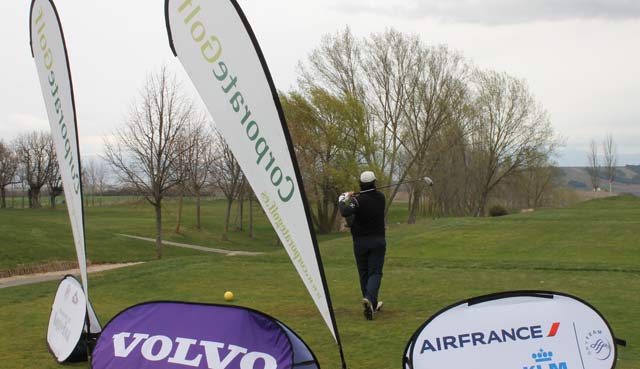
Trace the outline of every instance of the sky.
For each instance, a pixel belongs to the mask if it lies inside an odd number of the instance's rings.
[[[560,166],[586,166],[589,143],[593,140],[600,143],[611,133],[617,148],[619,165],[640,163],[640,1],[628,0],[407,0],[400,2],[377,0],[333,0],[313,1],[287,0],[238,0],[258,39],[277,88],[286,91],[295,88],[298,72],[297,66],[318,46],[323,35],[336,33],[347,25],[358,38],[392,28],[408,34],[416,34],[428,45],[445,45],[460,52],[478,68],[503,72],[526,81],[532,93],[548,112],[553,127],[565,144],[556,160]],[[102,152],[103,140],[122,125],[147,76],[165,65],[203,107],[196,92],[178,60],[171,53],[167,39],[162,0],[84,0],[55,0],[65,33],[74,86],[82,156],[87,159],[97,158]],[[0,45],[3,49],[0,59],[0,140],[10,141],[19,134],[35,130],[49,131],[49,127],[34,62],[30,54],[28,20],[30,0],[1,0],[0,5]]]

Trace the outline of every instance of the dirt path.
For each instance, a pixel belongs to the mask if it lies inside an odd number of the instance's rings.
[[[76,269],[72,269],[52,272],[31,274],[27,275],[21,275],[4,278],[0,278],[0,289],[10,287],[62,279],[64,276],[69,274],[78,276],[81,273],[77,267]],[[136,265],[143,263],[141,262],[133,262],[135,263],[111,264],[92,265],[87,268],[87,272],[90,273],[98,272]]]
[[[238,255],[249,256],[261,255],[265,253],[260,252],[238,251],[227,250],[188,244],[166,241],[162,240],[162,244],[198,250],[201,251],[217,253],[224,254],[230,256],[234,256]],[[117,235],[130,238],[147,241],[155,242],[155,239],[151,238],[137,236],[124,234],[117,234]]]

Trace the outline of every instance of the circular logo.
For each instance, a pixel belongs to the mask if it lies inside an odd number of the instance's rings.
[[[612,352],[612,348],[611,344],[605,335],[601,330],[592,330],[585,336],[584,345],[587,354],[599,360],[606,360],[610,357]]]

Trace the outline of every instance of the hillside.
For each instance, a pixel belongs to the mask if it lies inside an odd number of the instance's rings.
[[[625,193],[640,196],[640,166],[634,166],[628,165],[623,167],[617,167],[615,179],[613,183],[613,193]],[[558,167],[561,171],[561,184],[579,191],[592,192],[591,185],[591,180],[586,167]],[[600,186],[603,191],[608,191],[608,182],[602,173],[600,175]]]

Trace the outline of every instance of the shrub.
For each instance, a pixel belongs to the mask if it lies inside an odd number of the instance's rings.
[[[501,205],[495,205],[491,207],[489,211],[489,215],[492,217],[503,216],[508,214],[506,208]]]

